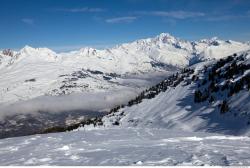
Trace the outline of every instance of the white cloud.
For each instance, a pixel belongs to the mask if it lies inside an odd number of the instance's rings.
[[[192,18],[201,17],[205,16],[205,13],[200,12],[184,11],[179,10],[177,11],[146,11],[136,12],[137,14],[146,15],[159,16],[163,17],[167,17],[177,19],[183,19]]]
[[[181,11],[168,11],[170,12],[166,11],[154,11],[153,10],[152,15],[161,16],[163,16],[170,17],[178,19],[184,19],[189,18],[200,17],[205,16],[205,14],[201,12],[197,12]]]
[[[34,20],[30,18],[25,18],[21,19],[22,22],[26,24],[33,25],[34,24]]]
[[[129,23],[134,21],[138,18],[134,16],[127,16],[125,17],[119,17],[107,19],[106,20],[107,23]]]
[[[239,19],[246,19],[250,18],[250,10],[245,12],[241,14],[230,14],[213,13],[209,14],[209,13],[198,12],[194,11],[189,11],[178,10],[174,11],[138,11],[133,13],[139,15],[157,16],[164,17],[170,19],[192,19],[190,18],[197,19],[202,19],[206,21],[227,21]]]
[[[73,13],[88,12],[102,12],[106,11],[105,9],[101,8],[95,8],[84,7],[80,8],[61,8],[55,9],[56,11],[69,12]]]
[[[211,16],[206,19],[208,21],[227,21],[241,19],[249,19],[250,17],[250,11],[248,11],[244,14],[232,15],[215,15]]]
[[[226,21],[236,19],[243,18],[241,16],[227,15],[223,15],[219,16],[212,16],[207,18],[206,20],[209,21]]]

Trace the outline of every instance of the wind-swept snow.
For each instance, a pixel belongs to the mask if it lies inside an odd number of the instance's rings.
[[[139,165],[218,165],[222,166],[235,165],[250,165],[249,157],[250,153],[250,149],[249,145],[250,141],[250,137],[244,137],[224,136],[213,134],[195,133],[156,129],[98,129],[84,130],[72,132],[43,135],[36,135],[24,137],[5,139],[0,140],[0,166],[11,165],[20,165],[24,166],[31,165],[89,165]]]

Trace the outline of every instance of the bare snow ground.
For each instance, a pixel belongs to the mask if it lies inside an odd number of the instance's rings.
[[[85,130],[81,130],[73,132],[42,135],[35,135],[31,136],[5,139],[0,140],[0,165],[88,165],[250,165],[250,138],[242,136],[227,136],[215,134],[203,133],[195,133],[175,131],[164,129],[138,129],[134,128],[90,129]]]

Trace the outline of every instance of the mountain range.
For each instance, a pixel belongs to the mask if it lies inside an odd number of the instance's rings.
[[[138,40],[133,42],[120,45],[109,49],[99,50],[87,47],[79,50],[65,53],[57,53],[47,48],[33,48],[27,45],[19,51],[13,51],[11,55],[4,55],[4,51],[0,52],[0,74],[2,78],[0,82],[0,103],[13,103],[22,100],[28,100],[39,96],[48,95],[58,95],[83,92],[89,91],[93,92],[117,88],[121,88],[121,82],[116,80],[125,76],[147,74],[151,74],[157,72],[170,71],[197,63],[202,61],[214,59],[219,59],[234,53],[246,50],[250,48],[249,44],[230,40],[224,41],[217,38],[205,39],[197,41],[189,41],[176,38],[167,33],[163,33],[155,37]]]

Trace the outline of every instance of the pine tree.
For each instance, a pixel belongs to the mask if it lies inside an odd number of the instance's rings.
[[[213,96],[210,96],[209,103],[215,102],[213,101],[215,100]]]
[[[202,94],[200,90],[196,90],[198,91],[195,91],[194,98],[194,102],[201,102]]]
[[[224,100],[221,105],[220,107],[220,111],[222,114],[227,112],[228,110],[229,112],[229,107],[227,102],[228,101]]]

